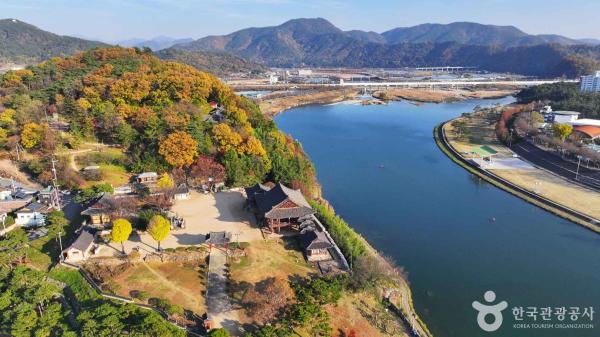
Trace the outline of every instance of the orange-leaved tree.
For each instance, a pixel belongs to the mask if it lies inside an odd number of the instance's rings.
[[[197,154],[197,148],[198,144],[186,131],[177,131],[167,136],[159,145],[159,152],[170,165],[177,168],[186,167],[192,164]]]

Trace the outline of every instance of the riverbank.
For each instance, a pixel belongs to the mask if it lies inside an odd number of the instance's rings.
[[[474,148],[484,145],[492,147],[497,151],[500,158],[512,158],[512,152],[495,139],[493,126],[480,124],[472,121],[473,117],[468,118],[469,122],[465,122],[465,117],[460,117],[444,123],[436,128],[434,135],[436,142],[442,151],[456,163],[482,179],[524,200],[552,213],[581,225],[600,234],[600,193],[572,183],[542,169],[533,166],[527,169],[483,169],[473,164],[465,154],[470,152]],[[472,128],[477,130],[477,137],[471,137],[467,140],[458,135],[451,122],[460,120],[464,122]]]
[[[276,115],[286,110],[297,107],[313,104],[328,104],[340,102],[353,99],[357,96],[358,92],[356,89],[332,89],[334,90],[318,91],[298,91],[297,94],[292,94],[285,96],[261,100],[258,104],[263,114],[270,116]]]
[[[513,95],[517,92],[516,88],[504,89],[493,88],[472,90],[468,89],[433,89],[411,88],[390,88],[385,90],[375,91],[373,94],[374,97],[384,100],[406,100],[424,103],[439,103],[452,102],[473,99],[489,99],[500,98]]]

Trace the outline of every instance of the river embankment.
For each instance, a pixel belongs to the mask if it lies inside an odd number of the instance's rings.
[[[434,136],[437,144],[444,153],[457,164],[484,180],[526,201],[550,212],[580,225],[595,232],[600,233],[600,193],[591,189],[572,183],[567,180],[541,168],[533,165],[513,167],[493,165],[483,169],[468,153],[474,149],[484,145],[491,147],[498,152],[496,162],[505,160],[511,163],[519,161],[509,149],[496,139],[495,132],[495,114],[491,113],[493,121],[487,123],[483,111],[466,116],[459,117],[441,124],[434,131]],[[466,130],[459,133],[452,124],[460,121]],[[459,135],[465,132],[471,136],[467,137]]]
[[[499,88],[489,87],[491,88],[471,89],[435,89],[413,88],[389,88],[385,90],[374,91],[373,96],[379,99],[386,100],[392,100],[397,101],[404,100],[422,103],[443,103],[454,102],[473,99],[492,99],[501,98],[513,95],[517,91],[516,88]]]

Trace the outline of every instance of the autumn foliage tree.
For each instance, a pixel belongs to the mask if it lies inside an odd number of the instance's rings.
[[[170,223],[167,219],[160,215],[155,215],[150,219],[148,227],[148,232],[153,239],[158,242],[158,250],[160,250],[160,242],[164,240],[168,236],[170,232]]]
[[[196,160],[192,165],[190,169],[190,174],[193,179],[195,184],[200,185],[208,182],[208,179],[211,178],[215,181],[218,182],[224,181],[225,177],[225,168],[220,164],[212,157],[206,156],[199,156]]]
[[[216,124],[212,129],[213,134],[216,139],[219,146],[219,151],[224,153],[232,149],[236,151],[236,152],[240,152],[240,146],[244,140],[241,135],[234,130],[228,125],[224,123]]]
[[[125,219],[120,218],[113,221],[113,225],[111,233],[111,240],[121,244],[122,251],[123,255],[125,252],[123,242],[128,239],[132,231],[132,226],[129,221]]]
[[[244,295],[242,300],[246,307],[249,315],[259,324],[264,324],[273,321],[291,301],[294,295],[292,290],[287,281],[280,278],[268,278],[253,285]]]
[[[177,168],[190,166],[197,154],[197,148],[198,144],[186,131],[178,131],[169,135],[160,143],[159,152],[170,165]]]
[[[28,149],[32,148],[39,144],[43,139],[45,127],[36,123],[32,122],[24,125],[21,134],[21,142],[24,147]]]

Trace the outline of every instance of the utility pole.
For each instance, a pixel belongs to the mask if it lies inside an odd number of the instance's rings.
[[[62,253],[63,249],[61,235],[62,235],[62,231],[61,231],[57,233],[59,243],[60,251],[59,260],[62,261],[64,260]]]
[[[578,176],[579,172],[580,164],[582,156],[580,155],[577,156],[578,160],[578,161],[576,173],[575,180],[578,180]]]
[[[58,190],[59,186],[57,183],[58,179],[57,178],[57,174],[55,164],[58,162],[53,156],[51,160],[52,165],[53,179],[53,190],[52,194],[51,201],[52,206],[57,207],[59,211],[61,208],[59,189]]]

